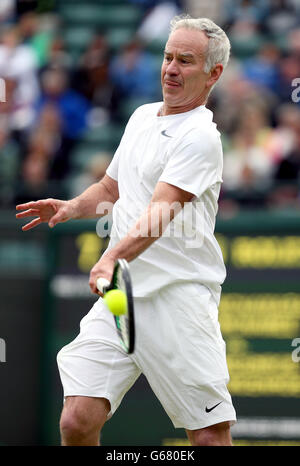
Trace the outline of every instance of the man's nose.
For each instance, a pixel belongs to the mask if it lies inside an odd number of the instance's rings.
[[[178,66],[175,59],[173,59],[173,60],[169,62],[166,69],[166,73],[170,75],[178,75],[179,72],[178,67]]]

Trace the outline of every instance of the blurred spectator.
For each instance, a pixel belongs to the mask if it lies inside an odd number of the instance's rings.
[[[257,194],[264,196],[264,192],[270,185],[272,178],[274,167],[274,163],[267,149],[268,138],[272,129],[268,125],[268,121],[266,111],[262,106],[252,104],[242,108],[238,117],[238,126],[232,138],[232,147],[225,153],[224,160],[224,170],[223,174],[224,184],[224,191],[239,191],[238,200],[242,203],[251,206],[255,205],[257,201],[261,204],[262,198],[257,199]]]
[[[293,89],[292,86],[292,82],[295,78],[300,77],[300,62],[299,57],[291,54],[281,59],[279,67],[279,75],[278,96],[282,102],[291,102],[291,97]]]
[[[134,40],[126,45],[123,51],[112,60],[110,71],[110,75],[113,82],[120,92],[124,97],[139,96],[152,99],[156,94],[158,88],[154,84],[157,80],[155,65],[152,56],[144,50],[142,43],[137,40]]]
[[[49,147],[48,147],[51,143],[43,132],[37,132],[33,134],[29,144],[29,152],[26,157],[23,166],[22,174],[24,183],[28,191],[35,193],[35,191],[41,192],[45,186],[46,189],[48,181],[49,161],[48,157]]]
[[[155,100],[159,92],[159,83],[156,63],[152,55],[143,48],[142,43],[138,40],[134,40],[125,46],[122,52],[113,58],[110,67],[110,74],[111,80],[114,86],[114,101],[117,109],[121,107],[125,100],[132,98],[144,100],[144,102]]]
[[[265,19],[269,13],[269,0],[225,0],[224,5],[224,19],[231,32],[235,31],[248,30],[260,30],[261,26],[262,26]]]
[[[287,155],[290,152],[294,149],[297,139],[297,132],[300,127],[300,108],[291,103],[286,103],[276,108],[275,115],[275,128],[273,129],[269,139],[267,147],[272,159],[276,164],[282,161]]]
[[[10,133],[5,117],[0,120],[0,205],[3,206],[9,205],[14,200],[16,184],[18,178],[20,162],[20,149],[17,143],[10,137]]]
[[[24,43],[31,47],[35,54],[38,65],[39,68],[46,65],[48,60],[49,52],[53,34],[53,26],[51,21],[47,20],[47,16],[41,18],[36,12],[31,11],[26,13],[21,16],[18,25],[20,34],[22,38]]]
[[[73,90],[69,88],[69,78],[67,72],[62,69],[46,69],[41,77],[41,87],[42,92],[37,104],[38,115],[47,103],[50,103],[56,107],[61,118],[63,135],[72,139],[76,139],[82,134],[86,127],[86,118],[89,107],[88,102],[83,97]]]
[[[38,122],[33,128],[28,140],[21,172],[22,180],[17,196],[17,201],[21,202],[28,197],[36,198],[47,196],[48,198],[50,194],[49,181],[58,181],[60,171],[67,172],[67,163],[68,159],[65,158],[63,151],[61,132],[61,123],[60,116],[57,109],[54,105],[47,103],[42,110]],[[57,191],[57,185],[51,185],[52,195]]]
[[[47,167],[48,179],[56,179],[61,177],[60,173],[65,174],[68,170],[68,159],[67,154],[64,153],[64,147],[62,133],[62,123],[61,116],[57,107],[51,103],[44,104],[44,106],[39,116],[38,124],[34,127],[32,131],[28,149],[28,156],[36,154],[43,155]]]
[[[243,58],[255,55],[258,49],[262,44],[264,40],[263,32],[264,26],[264,21],[268,8],[268,4],[267,0],[228,0],[228,4],[224,7],[224,11],[227,11],[227,16],[225,19],[225,28],[230,38],[233,53]]]
[[[30,154],[24,163],[21,175],[22,175],[22,179],[16,190],[15,199],[15,204],[26,202],[30,199],[36,200],[53,196],[58,196],[62,197],[63,190],[58,188],[58,185],[54,185],[50,184],[48,179],[47,164],[42,154],[37,153],[35,154]]]
[[[0,23],[4,24],[12,21],[14,17],[15,13],[15,0],[2,0],[0,4]]]
[[[298,121],[298,126],[295,132],[296,139],[296,143],[294,147],[278,165],[277,169],[274,176],[275,185],[269,196],[268,203],[268,207],[287,208],[295,208],[299,210],[300,202],[300,125]]]
[[[236,122],[239,120],[242,109],[249,103],[253,105],[263,103],[269,109],[267,114],[271,115],[272,109],[277,102],[277,96],[270,92],[265,88],[259,87],[244,77],[242,64],[237,59],[231,58],[223,78],[217,85],[208,102],[208,106],[214,110],[214,117],[223,136],[231,138],[236,129]]]
[[[277,46],[272,43],[264,43],[259,51],[257,55],[246,60],[243,64],[243,72],[245,79],[253,83],[254,85],[268,89],[275,94],[278,93],[279,79],[279,69],[280,51]]]
[[[68,75],[63,69],[48,69],[43,72],[41,78],[42,94],[36,105],[36,120],[37,124],[44,110],[50,105],[54,108],[61,123],[61,145],[59,153],[56,158],[54,178],[60,179],[67,174],[69,167],[69,159],[70,153],[76,142],[82,135],[87,126],[87,118],[90,107],[86,99],[75,91],[69,88]]]
[[[280,37],[281,35],[285,35],[289,33],[289,31],[299,25],[299,17],[297,14],[297,10],[293,1],[294,0],[270,0],[270,6],[268,16],[266,17],[265,24],[267,28],[268,33],[276,37]]]
[[[25,13],[33,11],[37,9],[39,0],[14,0],[16,5],[16,13],[17,11],[18,18],[24,14]]]
[[[109,110],[111,106],[113,87],[109,77],[109,48],[105,37],[99,34],[95,36],[80,60],[79,65],[72,78],[72,87],[86,97],[91,103],[97,107],[101,107]]]
[[[0,73],[1,77],[11,80],[16,84],[11,98],[10,113],[8,114],[10,126],[13,130],[21,132],[27,131],[33,121],[34,115],[33,106],[39,94],[39,86],[37,73],[38,69],[36,58],[33,52],[29,46],[20,43],[21,39],[17,27],[13,26],[4,30],[0,46]]]
[[[143,20],[140,26],[137,31],[137,37],[146,44],[158,39],[158,40],[165,41],[169,34],[170,21],[174,16],[179,14],[182,11],[174,1],[165,1],[158,1],[154,7],[150,10]]]
[[[5,86],[4,85],[5,93],[5,100],[3,103],[1,100],[0,109],[0,115],[2,120],[6,119],[5,120],[7,125],[10,126],[10,116],[14,109],[14,95],[17,84],[16,85],[16,80],[8,78],[4,78]]]
[[[300,27],[299,27],[290,31],[288,35],[288,44],[287,42],[289,52],[294,56],[298,57],[299,60],[300,56]],[[300,20],[300,10],[298,14],[299,18],[299,22]],[[299,3],[299,10],[300,8],[300,1]]]
[[[50,44],[49,49],[47,60],[47,68],[56,68],[71,69],[72,61],[70,56],[66,49],[64,41],[61,36],[57,36],[52,39]]]
[[[296,141],[294,146],[286,155],[279,164],[275,174],[275,179],[284,182],[290,182],[288,181],[300,182],[300,122],[298,119],[298,124],[295,133]]]

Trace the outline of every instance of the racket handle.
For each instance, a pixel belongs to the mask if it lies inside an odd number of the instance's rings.
[[[102,293],[104,293],[106,287],[107,288],[110,284],[110,283],[107,279],[103,278],[98,278],[96,284],[98,290]]]

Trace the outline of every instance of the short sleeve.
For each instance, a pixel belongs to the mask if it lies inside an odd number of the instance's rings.
[[[111,162],[106,170],[106,172],[108,176],[116,181],[118,181],[118,170],[119,164],[120,148],[120,144],[114,155]]]
[[[199,197],[210,187],[218,182],[222,182],[222,171],[223,165],[222,148],[219,136],[204,131],[194,130],[186,136],[173,148],[165,167],[158,181],[166,182],[176,186]]]
[[[107,175],[111,177],[113,179],[117,181],[118,181],[118,172],[120,155],[121,153],[123,144],[126,144],[125,140],[128,129],[134,122],[138,113],[140,107],[134,111],[129,120],[126,126],[122,137],[118,147],[115,153],[111,162],[106,171]]]

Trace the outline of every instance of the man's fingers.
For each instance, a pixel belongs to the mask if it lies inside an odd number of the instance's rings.
[[[33,208],[37,208],[41,206],[42,205],[41,202],[43,201],[30,201],[30,202],[22,204],[20,204],[16,206],[16,210],[25,210]]]
[[[89,285],[92,292],[92,293],[99,294],[100,296],[104,296],[101,294],[100,293],[95,285],[95,283],[94,282],[90,282]]]
[[[16,205],[16,210],[22,210],[35,209],[39,209],[43,207],[49,207],[55,211],[56,210],[52,199],[43,199],[45,200],[31,201],[27,203]]]
[[[61,223],[59,222],[63,221],[63,217],[62,213],[59,213],[57,214],[50,218],[50,219],[48,223],[49,227],[52,228],[58,223]]]
[[[102,297],[103,295],[103,293],[98,289],[97,284],[97,277],[95,278],[90,276],[89,283],[90,288],[92,292],[92,293],[97,294]]]
[[[66,217],[64,220],[64,212],[62,211],[58,214],[59,206],[58,202],[53,199],[43,199],[45,200],[32,201],[25,203],[16,205],[16,210],[21,212],[16,213],[16,218],[21,219],[28,217],[34,216],[38,218],[36,218],[21,228],[24,232],[44,222],[48,222],[49,227],[53,227],[58,223],[63,221],[67,219]]]
[[[21,212],[16,214],[16,218],[23,218],[33,216],[39,215],[39,212],[41,212],[37,209],[31,209],[27,210],[23,211],[25,212]]]
[[[27,209],[33,206],[31,205],[34,203],[30,202],[28,203],[20,204],[16,206],[16,210],[22,210]]]
[[[24,226],[22,228],[23,231],[26,231],[38,225],[42,222],[40,218],[36,218],[38,219],[35,219],[30,222]]]

